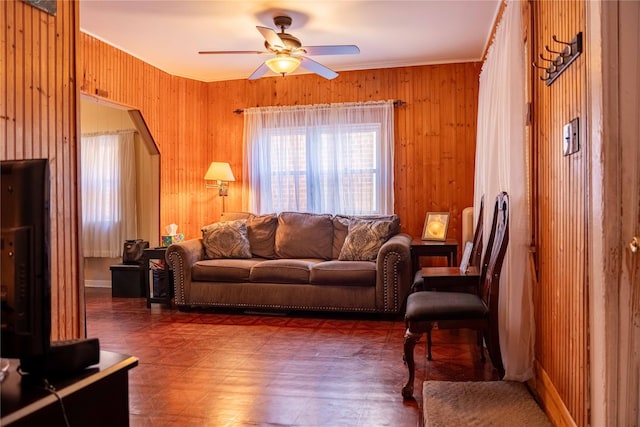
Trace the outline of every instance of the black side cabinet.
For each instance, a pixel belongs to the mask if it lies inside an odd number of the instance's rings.
[[[111,265],[110,267],[112,278],[112,297],[127,297],[129,298],[142,297],[146,296],[144,285],[144,272],[143,265],[135,264],[119,264],[117,265]]]

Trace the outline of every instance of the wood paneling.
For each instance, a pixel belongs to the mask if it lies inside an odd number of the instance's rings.
[[[461,239],[461,211],[472,203],[476,128],[479,63],[454,64],[341,72],[339,77],[330,82],[312,74],[264,78],[256,81],[240,80],[205,83],[169,75],[90,36],[81,34],[83,64],[81,90],[140,109],[161,151],[162,172],[161,181],[161,224],[177,223],[187,238],[199,236],[201,226],[218,219],[223,205],[215,191],[204,189],[203,175],[211,161],[226,161],[231,164],[236,180],[230,186],[226,210],[241,210],[242,150],[243,116],[232,111],[253,106],[292,105],[395,99],[402,99],[407,105],[396,108],[395,129],[395,209],[402,219],[403,230],[417,236],[421,233],[426,211],[452,211],[449,235]]]
[[[461,211],[472,203],[473,190],[479,63],[459,64],[370,70],[341,73],[335,81],[327,81],[314,75],[292,76],[284,78],[269,78],[251,82],[243,80],[213,83],[209,87],[209,99],[216,130],[212,141],[232,164],[235,170],[241,171],[242,117],[234,117],[232,109],[253,106],[310,104],[388,99],[401,99],[407,104],[395,109],[395,210],[401,217],[404,230],[416,236],[421,234],[426,211],[452,211],[451,234],[457,238],[461,238]],[[241,208],[239,198],[230,197],[230,207]]]
[[[0,2],[0,22],[4,28],[0,50],[0,101],[1,159],[48,158],[51,163],[53,337],[64,339],[84,334],[83,296],[80,285],[78,227],[76,81],[84,92],[140,109],[162,153],[161,200],[161,225],[176,222],[188,237],[198,236],[200,227],[218,217],[222,206],[214,191],[204,189],[202,177],[210,160],[230,161],[238,181],[231,185],[228,209],[241,209],[242,116],[231,113],[233,109],[256,106],[399,99],[408,103],[396,109],[395,204],[405,231],[419,236],[426,211],[452,210],[451,234],[460,238],[460,213],[472,200],[479,64],[458,64],[344,72],[333,82],[309,75],[209,83],[172,76],[89,36],[78,33],[78,3],[58,1],[58,12],[54,17],[16,0]],[[542,371],[540,384],[548,389],[540,395],[557,396],[577,425],[588,425],[587,336],[585,241],[587,237],[585,218],[586,185],[585,138],[581,138],[581,152],[567,158],[561,155],[562,124],[585,113],[585,83],[584,56],[590,53],[587,45],[584,54],[549,88],[533,73],[533,128],[538,285],[536,291],[536,365]],[[555,35],[566,41],[585,28],[584,1],[558,2],[534,1],[531,54],[537,56]],[[76,80],[76,58],[81,64]],[[581,135],[587,134],[581,120]]]
[[[57,14],[53,16],[19,1],[0,1],[0,23],[4,29],[0,49],[0,67],[3,71],[0,81],[0,136],[2,140],[0,155],[1,160],[49,158],[50,176],[50,206],[51,220],[50,259],[52,310],[52,339],[64,339],[84,336],[84,293],[80,286],[82,274],[80,270],[78,232],[79,225],[76,109],[78,97],[76,82],[76,45],[79,33],[77,2],[58,1]]]
[[[548,88],[539,78],[542,70],[533,71],[533,121],[536,200],[536,233],[538,286],[535,290],[536,350],[536,361],[538,369],[543,371],[544,381],[538,381],[539,386],[556,388],[540,392],[542,396],[558,396],[577,425],[588,426],[588,331],[586,258],[587,148],[585,121],[586,107],[585,56],[589,54],[589,46],[585,46],[585,52]],[[545,44],[556,51],[563,48],[551,40],[554,34],[561,40],[569,41],[580,31],[585,32],[584,1],[559,2],[533,1],[532,5],[533,23],[532,55],[536,57],[543,52],[547,58],[553,55],[545,51]],[[576,117],[580,118],[580,152],[566,157],[562,154],[563,125]],[[566,424],[559,415],[558,422]]]

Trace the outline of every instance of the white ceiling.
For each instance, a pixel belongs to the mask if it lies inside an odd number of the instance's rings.
[[[264,40],[255,26],[275,28],[272,17],[283,14],[293,17],[293,24],[287,31],[309,46],[343,44],[356,44],[362,53],[356,55],[323,55],[310,58],[336,71],[475,61],[480,60],[488,42],[501,0],[427,0],[417,1],[299,0],[295,1],[245,0],[229,1],[155,0],[80,0],[80,24],[81,30],[142,60],[170,74],[209,82],[247,78],[269,56],[249,54],[235,55],[198,55],[200,50],[264,50]]]

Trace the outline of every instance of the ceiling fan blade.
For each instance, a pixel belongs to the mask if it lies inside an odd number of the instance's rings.
[[[330,55],[353,54],[359,54],[360,52],[358,46],[354,45],[330,45],[326,46],[304,46],[304,49],[308,55]]]
[[[330,80],[338,76],[338,73],[321,64],[306,57],[301,57],[301,66],[306,69],[323,77]]]
[[[265,51],[200,51],[197,53],[202,54],[271,54],[271,52]]]
[[[273,29],[267,27],[255,26],[258,30],[271,47],[278,49],[284,49],[285,45],[283,41]]]
[[[268,65],[267,67],[266,63],[262,63],[248,78],[248,80],[256,80],[264,76],[269,70]]]

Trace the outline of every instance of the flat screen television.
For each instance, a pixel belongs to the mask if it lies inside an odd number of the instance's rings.
[[[0,247],[1,267],[1,342],[0,353],[3,358],[27,358],[45,354],[50,349],[51,313],[49,243],[50,236],[49,197],[49,175],[48,160],[44,159],[0,161],[0,208],[1,242]]]

